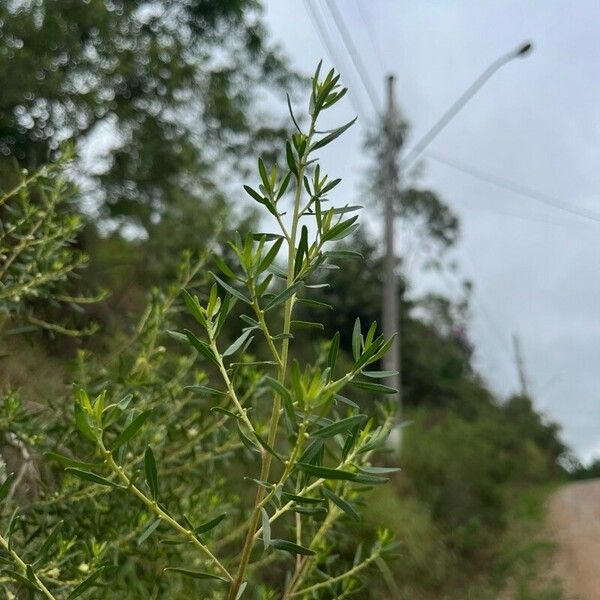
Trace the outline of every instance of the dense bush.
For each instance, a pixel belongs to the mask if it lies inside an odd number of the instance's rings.
[[[394,416],[387,403],[372,403],[366,414],[346,394],[389,394],[395,391],[377,381],[388,374],[373,369],[392,343],[376,333],[375,325],[363,330],[358,318],[352,327],[352,355],[338,365],[339,335],[328,342],[327,351],[302,368],[294,357],[296,331],[320,324],[293,318],[297,302],[315,307],[309,292],[320,285],[320,272],[340,256],[327,247],[356,230],[355,207],[329,205],[328,195],[340,182],[322,173],[313,154],[343,133],[352,122],[325,134],[317,134],[317,118],[346,94],[333,70],[321,78],[318,70],[312,81],[308,130],[295,133],[285,144],[286,166],[281,172],[258,159],[260,186],[245,190],[274,217],[279,233],[250,233],[229,243],[238,264],[230,266],[216,253],[210,259],[221,272],[207,291],[197,285],[199,274],[205,270],[208,253],[197,262],[183,261],[178,282],[163,292],[157,291],[130,339],[102,364],[81,352],[75,374],[74,414],[67,418],[68,399],[49,398],[37,415],[30,415],[11,391],[5,391],[5,419],[11,441],[23,451],[23,464],[33,465],[32,455],[45,454],[44,476],[21,511],[13,512],[6,537],[0,537],[6,565],[0,576],[52,598],[75,597],[111,577],[113,584],[99,595],[121,594],[131,598],[165,594],[180,598],[196,589],[206,597],[240,598],[243,594],[267,597],[345,597],[360,591],[362,577],[393,551],[390,535],[381,529],[364,548],[354,541],[346,522],[359,519],[358,504],[366,488],[387,482],[387,474],[397,469],[371,465],[372,455],[383,446]],[[10,510],[22,479],[8,476],[1,487],[5,510]],[[188,328],[168,331],[180,320],[183,296]],[[72,253],[66,238],[63,243],[66,259]],[[289,220],[284,205],[290,196]],[[198,297],[185,290],[198,289]]]

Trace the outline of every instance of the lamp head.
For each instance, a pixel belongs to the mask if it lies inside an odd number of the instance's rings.
[[[522,44],[516,49],[515,54],[516,57],[524,58],[526,55],[530,54],[533,49],[533,45],[531,42],[527,41]]]

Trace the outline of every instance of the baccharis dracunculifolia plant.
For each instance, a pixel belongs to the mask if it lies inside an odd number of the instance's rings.
[[[198,559],[189,564],[171,564],[165,570],[195,579],[208,590],[205,597],[226,598],[256,597],[251,587],[262,580],[264,597],[301,598],[344,598],[359,589],[361,573],[389,553],[393,547],[388,532],[380,532],[367,552],[359,546],[353,558],[334,560],[337,536],[344,535],[339,521],[359,519],[357,503],[366,488],[387,482],[385,475],[396,469],[370,465],[373,453],[383,446],[393,418],[391,403],[375,402],[363,413],[348,390],[356,389],[379,396],[395,392],[377,381],[390,373],[374,370],[392,342],[377,334],[375,323],[364,331],[358,319],[352,334],[352,360],[347,369],[338,364],[339,334],[334,335],[327,352],[304,367],[294,358],[297,332],[320,324],[293,319],[299,301],[317,309],[325,308],[310,299],[311,289],[319,286],[319,273],[342,256],[330,248],[333,243],[350,235],[358,226],[355,206],[332,206],[328,196],[341,181],[323,174],[316,157],[320,149],[335,141],[354,121],[330,131],[318,130],[318,119],[346,93],[333,69],[322,77],[319,66],[312,80],[307,129],[301,129],[287,100],[296,131],[285,144],[286,165],[283,169],[258,161],[259,185],[244,190],[272,216],[277,233],[252,233],[229,242],[236,264],[214,255],[213,288],[199,298],[193,291],[182,291],[187,308],[197,327],[170,334],[195,349],[205,369],[200,383],[187,389],[212,409],[205,414],[204,426],[218,422],[218,433],[236,441],[231,448],[253,459],[231,466],[240,503],[228,512],[208,514],[201,523],[172,510],[173,501],[161,481],[161,466],[170,459],[150,444],[144,449],[135,444],[142,431],[152,428],[154,409],[136,405],[135,398],[112,399],[103,392],[94,398],[83,390],[76,392],[75,417],[80,433],[95,444],[100,460],[81,462],[70,460],[68,470],[81,479],[134,496],[153,517],[142,537],[167,535],[197,551]],[[276,585],[260,574],[272,561],[283,561]],[[224,344],[223,328],[234,317],[240,337]],[[244,501],[252,489],[253,501]],[[195,506],[195,514],[202,514],[202,507]],[[208,475],[204,486],[212,486]]]
[[[66,335],[78,336],[92,333],[96,327],[64,326],[65,313],[82,304],[97,302],[103,295],[91,296],[80,291],[73,292],[78,273],[87,261],[87,257],[75,247],[74,242],[84,223],[81,217],[69,207],[69,200],[73,193],[73,186],[64,173],[66,166],[73,157],[73,150],[66,146],[57,162],[31,173],[12,165],[7,169],[3,168],[0,197],[0,328],[10,325],[3,333],[14,333],[41,329]]]

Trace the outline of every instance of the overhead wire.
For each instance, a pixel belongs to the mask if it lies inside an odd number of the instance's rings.
[[[431,159],[479,180],[514,193],[540,202],[557,209],[585,219],[600,222],[600,213],[572,205],[559,199],[524,185],[511,181],[507,178],[494,175],[454,160],[440,153],[428,149],[423,154]],[[368,93],[374,111],[378,113],[378,101],[373,99],[376,95],[373,84],[363,63],[345,24],[343,18],[334,0],[325,0],[346,49],[364,88]]]
[[[341,36],[342,41],[359,77],[364,88],[368,93],[374,112],[379,115],[377,97],[374,87],[360,58],[358,52],[346,27],[342,16],[333,0],[325,0],[326,6],[328,7],[334,22]],[[500,333],[500,329],[488,310],[483,305],[480,297],[478,300],[482,317],[488,321],[488,328],[493,331],[500,348],[505,352],[506,348],[504,341]],[[310,5],[307,0],[304,0],[308,10]],[[512,363],[512,356],[509,357]]]
[[[366,123],[369,121],[368,116],[370,111],[366,109],[360,96],[357,91],[357,87],[353,83],[353,78],[349,70],[345,68],[345,63],[338,54],[327,33],[326,27],[322,21],[315,5],[311,0],[304,0],[304,5],[307,13],[320,40],[331,60],[341,74],[343,78],[349,84],[349,98],[354,110]]]
[[[453,169],[497,187],[537,201],[557,209],[579,217],[595,221],[600,223],[600,214],[584,208],[571,205],[557,198],[538,191],[534,189],[512,181],[506,178],[491,174],[452,159],[432,150],[427,150],[423,154],[433,160]]]

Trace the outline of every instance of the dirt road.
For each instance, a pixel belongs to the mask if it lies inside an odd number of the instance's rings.
[[[591,600],[600,600],[600,479],[574,483],[563,486],[552,495],[549,502],[547,520],[551,535],[557,543],[556,561],[555,566],[557,575],[562,578],[566,599]]]

